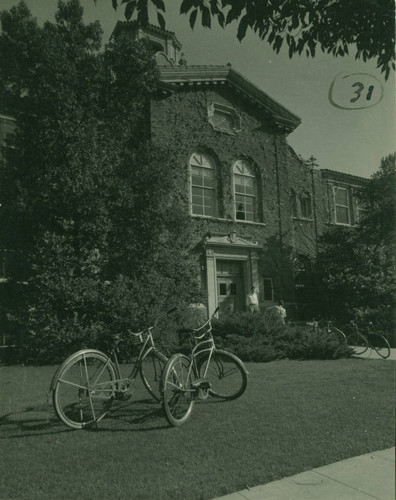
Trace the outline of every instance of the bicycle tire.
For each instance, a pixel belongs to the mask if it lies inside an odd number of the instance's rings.
[[[368,339],[363,335],[359,332],[355,332],[347,336],[347,342],[349,347],[351,347],[356,355],[361,355],[365,353],[368,349],[369,348]]]
[[[204,372],[210,353],[205,352],[197,356],[197,368],[199,377],[205,377],[209,382],[211,386],[209,390],[209,394],[214,397],[229,400],[237,399],[245,392],[247,385],[247,371],[242,361],[232,353],[224,350],[217,349],[213,351],[207,371],[205,376]]]
[[[56,379],[52,381],[53,406],[58,417],[68,426],[74,429],[81,429],[94,425],[104,417],[112,404],[117,387],[116,369],[108,356],[97,350],[82,350],[70,356],[59,369]]]
[[[348,344],[347,343],[347,337],[344,332],[336,327],[332,326],[329,331],[329,332],[334,334],[338,339],[340,343]]]
[[[139,370],[142,381],[145,387],[149,393],[156,401],[161,402],[162,398],[162,394],[160,388],[161,381],[163,372],[168,359],[165,355],[156,349],[150,349],[143,357],[140,364]]]
[[[176,427],[182,425],[190,418],[194,404],[195,395],[195,391],[192,384],[192,370],[190,370],[190,361],[188,357],[182,354],[178,353],[172,356],[168,361],[165,367],[161,386],[163,395],[162,403],[166,418],[171,425]]]
[[[379,334],[371,334],[369,338],[371,347],[376,351],[378,355],[384,359],[387,359],[390,355],[390,346],[388,341],[383,335]]]

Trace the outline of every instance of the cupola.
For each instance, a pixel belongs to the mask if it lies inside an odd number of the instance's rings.
[[[118,21],[114,30],[112,36],[119,37],[127,37],[133,39],[147,39],[155,54],[158,65],[163,66],[176,66],[180,64],[184,64],[183,55],[181,51],[182,47],[181,43],[176,38],[175,33],[171,32],[150,24],[144,27],[135,21],[129,22],[124,22]]]

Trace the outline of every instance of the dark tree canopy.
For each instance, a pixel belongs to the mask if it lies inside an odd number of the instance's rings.
[[[232,23],[238,23],[237,39],[242,40],[245,36],[248,28],[255,32],[260,39],[267,42],[278,54],[282,46],[287,47],[289,57],[304,53],[312,58],[319,49],[334,56],[345,56],[353,46],[356,50],[355,58],[365,60],[374,59],[387,80],[391,69],[395,69],[394,57],[395,53],[395,8],[392,0],[350,0],[344,1],[322,0],[234,0],[181,0],[180,13],[188,16],[192,29],[199,17],[203,27],[211,27],[212,19],[216,18],[220,26],[224,27]],[[166,8],[164,0],[111,0],[114,8],[121,4],[125,6],[125,16],[128,21],[136,13],[138,22],[145,26],[149,21],[149,5],[154,6],[157,12],[157,19],[160,26],[165,27],[164,15]]]
[[[35,360],[52,361],[74,345],[94,345],[108,331],[122,333],[145,326],[156,316],[176,303],[181,306],[196,302],[200,294],[195,271],[188,253],[190,222],[182,196],[175,195],[175,187],[181,179],[168,175],[174,160],[166,150],[153,147],[149,142],[147,104],[157,84],[157,67],[145,41],[112,40],[101,52],[101,28],[97,23],[85,24],[79,0],[60,0],[54,22],[39,26],[24,3],[1,13],[0,56],[0,102],[2,111],[16,118],[16,133],[7,138],[7,147],[0,151],[6,157],[0,169],[0,245],[21,257],[6,270],[10,287],[15,286],[14,301],[6,311],[12,314],[24,339],[24,345]],[[0,296],[0,313],[4,306]]]

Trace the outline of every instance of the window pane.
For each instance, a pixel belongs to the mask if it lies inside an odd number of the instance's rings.
[[[219,285],[220,291],[220,295],[225,296],[227,295],[227,287],[225,283],[220,283]]]
[[[203,210],[203,209],[202,205],[194,205],[193,203],[192,210],[193,214],[198,215],[204,215]]]
[[[203,185],[206,187],[210,188],[214,188],[214,179],[210,177],[204,177],[203,181]]]
[[[209,207],[205,206],[204,209],[204,215],[213,217],[214,216],[216,215],[214,209],[214,207],[212,206]]]
[[[349,216],[349,209],[346,207],[341,207],[337,206],[336,209],[336,222],[344,224],[348,224],[350,223]]]
[[[237,284],[235,283],[231,283],[230,286],[230,295],[232,295],[236,296],[237,294]]]
[[[345,188],[336,188],[335,199],[336,204],[339,205],[347,206],[348,204],[348,196],[347,189]]]
[[[256,180],[253,176],[253,169],[243,161],[241,160],[234,164],[233,170],[234,172],[234,182],[235,204],[235,216],[237,220],[245,220],[254,221],[255,219],[256,185]]]
[[[311,208],[311,199],[307,197],[305,198],[301,198],[301,213],[302,217],[307,218],[311,218],[312,213]]]
[[[202,197],[196,196],[194,196],[193,195],[192,200],[193,205],[198,205],[202,206],[203,205],[203,201]]]
[[[199,176],[195,175],[193,175],[192,178],[192,185],[201,186],[203,185],[203,178]]]
[[[247,212],[246,215],[246,220],[253,222],[254,220],[254,214],[249,212]]]

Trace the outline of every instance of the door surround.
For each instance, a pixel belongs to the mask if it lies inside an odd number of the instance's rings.
[[[257,242],[248,240],[237,236],[235,232],[225,235],[221,235],[209,236],[205,238],[204,243],[206,262],[207,307],[209,316],[212,315],[219,304],[217,286],[217,269],[216,262],[220,260],[226,260],[239,261],[242,269],[243,286],[245,293],[254,285],[259,290],[259,272],[258,265],[260,248]]]

